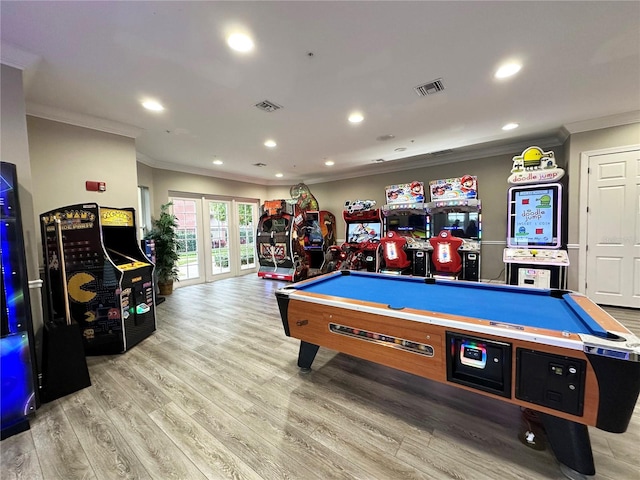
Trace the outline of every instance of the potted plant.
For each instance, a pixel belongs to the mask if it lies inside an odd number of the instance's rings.
[[[173,289],[173,282],[179,280],[178,260],[179,256],[177,252],[178,240],[178,236],[176,232],[178,225],[177,217],[169,212],[168,210],[172,203],[171,202],[161,205],[160,216],[152,222],[153,228],[146,238],[154,240],[155,245],[156,263],[155,265],[159,291],[161,295],[168,295],[172,293]]]

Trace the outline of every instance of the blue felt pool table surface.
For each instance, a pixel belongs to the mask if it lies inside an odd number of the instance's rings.
[[[426,283],[424,278],[378,274],[374,275],[354,272],[347,274],[329,274],[295,286],[296,290],[315,294],[374,303],[396,310],[406,308],[474,318],[512,325],[605,336],[607,332],[567,294],[557,297],[551,295],[551,290],[524,288],[493,284],[450,281],[437,281],[433,283]]]

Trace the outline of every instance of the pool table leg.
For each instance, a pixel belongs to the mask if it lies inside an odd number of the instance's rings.
[[[557,459],[562,465],[579,474],[590,476],[595,475],[595,468],[588,430],[587,426],[569,420],[538,412],[544,426],[549,443]],[[574,476],[564,468],[563,473],[570,478],[580,478],[580,476]]]
[[[307,372],[311,370],[311,366],[314,360],[318,350],[319,346],[314,344],[308,343],[304,341],[301,341],[298,359],[298,365],[302,370],[303,372]]]

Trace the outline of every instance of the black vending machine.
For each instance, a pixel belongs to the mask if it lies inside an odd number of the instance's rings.
[[[86,355],[114,354],[126,351],[153,333],[156,328],[154,288],[154,265],[143,252],[137,240],[134,209],[101,207],[94,203],[62,207],[40,215],[42,233],[47,287],[51,311],[58,316],[64,312],[64,281],[67,286],[70,316],[80,326]],[[61,222],[63,253],[59,252],[59,244],[56,240],[56,218]],[[65,269],[61,269],[61,261],[65,262]]]
[[[35,411],[37,403],[35,381],[37,377],[36,370],[35,346],[31,313],[23,231],[18,196],[18,185],[15,165],[0,161],[0,248],[1,264],[0,287],[0,308],[1,330],[0,347],[1,439],[29,429],[28,415]]]

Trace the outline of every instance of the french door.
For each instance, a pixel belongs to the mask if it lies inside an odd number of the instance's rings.
[[[180,286],[213,281],[217,279],[235,276],[256,271],[257,265],[255,242],[259,201],[210,197],[194,198],[172,197],[173,209],[179,223]]]

